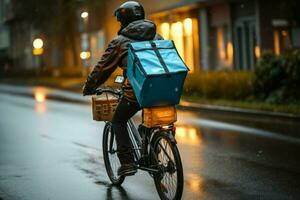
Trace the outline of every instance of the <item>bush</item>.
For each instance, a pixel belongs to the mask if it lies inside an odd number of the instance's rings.
[[[300,86],[300,51],[295,51],[286,55],[278,56],[275,55],[271,52],[265,52],[262,56],[255,69],[254,75],[252,83],[253,93],[257,99],[266,101],[272,103],[295,103],[299,102],[300,94],[298,87]]]
[[[251,78],[252,74],[251,72],[237,71],[218,71],[214,72],[201,72],[192,74],[188,74],[184,87],[184,94],[189,95],[196,95],[205,98],[215,98],[230,99],[235,100],[245,98],[251,94]]]

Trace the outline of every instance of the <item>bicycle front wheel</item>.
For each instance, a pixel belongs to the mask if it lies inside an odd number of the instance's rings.
[[[106,169],[108,176],[111,181],[113,185],[121,185],[123,182],[125,178],[124,176],[119,176],[117,175],[117,171],[120,166],[120,162],[117,156],[117,146],[114,132],[113,131],[111,122],[107,122],[104,128],[103,135],[103,156]]]
[[[166,133],[162,132],[163,133],[157,133],[156,139],[154,141],[153,150],[154,154],[152,158],[152,164],[156,165],[160,172],[154,175],[154,180],[156,188],[161,199],[166,200],[176,200],[181,199],[182,194],[183,190],[183,172],[181,160],[179,152],[177,147],[175,143],[173,143]]]

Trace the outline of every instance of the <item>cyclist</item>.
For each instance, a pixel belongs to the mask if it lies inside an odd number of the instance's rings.
[[[156,33],[156,25],[151,21],[145,19],[144,9],[140,3],[133,1],[129,1],[122,4],[119,8],[115,10],[114,15],[120,23],[120,29],[117,36],[110,42],[108,46],[97,65],[95,66],[93,70],[89,75],[83,89],[83,95],[90,95],[95,93],[95,89],[100,85],[105,82],[118,66],[122,68],[125,80],[122,86],[124,94],[117,107],[112,122],[112,126],[116,136],[118,155],[121,165],[118,171],[118,176],[128,176],[133,175],[138,171],[134,163],[134,158],[132,152],[128,133],[126,124],[129,119],[138,111],[141,109],[137,101],[129,81],[126,77],[128,44],[132,42],[138,41],[157,40],[163,38]]]

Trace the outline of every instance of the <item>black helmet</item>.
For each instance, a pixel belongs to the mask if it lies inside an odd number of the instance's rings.
[[[135,1],[130,1],[123,3],[119,8],[115,10],[114,15],[115,17],[116,15],[117,19],[121,24],[124,27],[128,25],[130,23],[137,20],[144,19],[145,17],[144,9],[141,4]]]

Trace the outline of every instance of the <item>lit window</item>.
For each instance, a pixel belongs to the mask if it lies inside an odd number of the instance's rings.
[[[279,31],[277,30],[275,31],[274,32],[274,50],[276,55],[280,55],[280,46]]]
[[[196,19],[189,18],[183,19],[185,20],[175,22],[170,24],[166,22],[160,24],[159,29],[160,33],[164,39],[169,39],[173,40],[176,46],[178,52],[187,65],[190,69],[190,73],[194,71],[195,62],[195,58],[194,54],[198,49],[198,45],[196,49],[195,46],[194,46],[197,40],[194,39],[198,37]]]
[[[226,60],[225,45],[224,36],[224,32],[223,27],[219,27],[218,29],[217,27],[217,42],[218,56],[220,60],[224,62]]]
[[[176,22],[171,25],[171,36],[172,36],[171,38],[173,39],[177,49],[180,55],[183,59],[185,59],[184,55],[184,51],[183,34],[183,29],[182,22]]]
[[[188,36],[192,36],[193,29],[192,28],[192,19],[190,18],[186,18],[184,21],[184,27],[185,35]]]
[[[229,63],[232,64],[233,62],[233,55],[234,53],[233,46],[232,42],[228,42],[227,45],[227,55],[228,59],[227,57]]]
[[[289,31],[285,28],[277,28],[279,29],[275,29],[273,33],[274,41],[274,51],[276,55],[279,55],[283,53],[287,52],[292,48],[292,44]]]
[[[255,48],[255,55],[256,59],[260,58],[261,54],[260,48],[261,47],[257,46]]]
[[[217,63],[216,63],[218,68],[229,67],[229,69],[232,65],[233,59],[233,47],[232,43],[229,39],[227,28],[226,26],[220,26],[215,29],[216,33],[216,49]]]
[[[169,39],[170,37],[170,28],[169,23],[162,23],[160,27],[161,27],[161,33],[163,38],[165,39]]]
[[[190,69],[192,73],[194,70],[194,53],[193,36],[193,28],[192,19],[190,18],[186,18],[184,21],[184,27],[185,45],[185,52],[184,50],[185,56],[185,61],[187,65]]]

